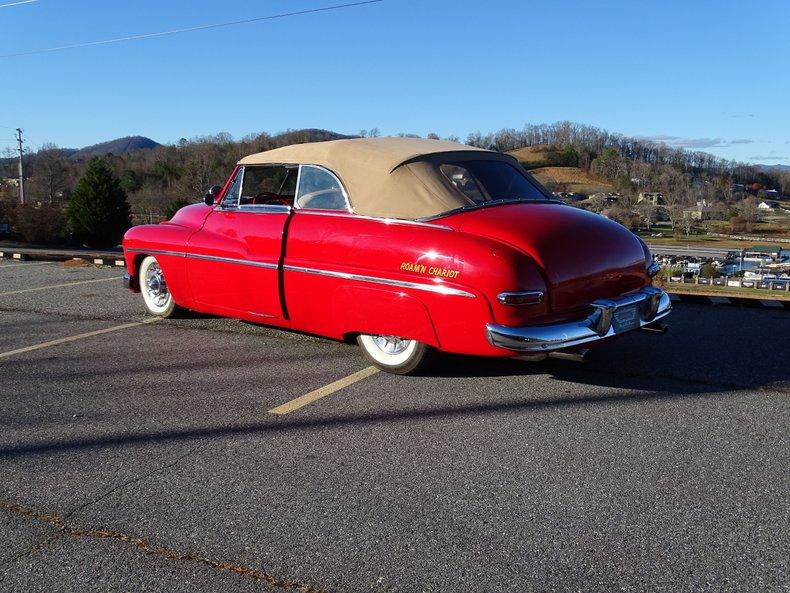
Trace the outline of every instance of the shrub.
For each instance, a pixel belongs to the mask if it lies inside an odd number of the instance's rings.
[[[113,247],[119,243],[124,233],[130,226],[130,207],[126,198],[126,194],[119,181],[103,158],[95,157],[90,162],[83,176],[77,184],[66,210],[70,230],[76,240],[88,246],[99,248]]]
[[[12,230],[26,242],[51,245],[63,242],[66,234],[66,221],[63,211],[59,206],[47,204],[39,205],[18,205],[16,211],[16,219]]]
[[[4,196],[0,195],[0,224],[7,224],[13,227],[16,219],[16,203],[10,199],[6,199]]]

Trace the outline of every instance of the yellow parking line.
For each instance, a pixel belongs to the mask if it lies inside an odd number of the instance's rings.
[[[281,405],[269,410],[269,413],[277,415],[284,415],[299,409],[317,400],[371,376],[380,370],[375,367],[371,366],[294,399]]]
[[[0,358],[4,358],[20,354],[38,350],[91,337],[100,335],[155,322],[161,319],[157,317],[143,320],[144,321],[129,323],[66,337],[38,344],[17,349],[0,353]]]
[[[67,287],[91,283],[113,281],[118,281],[121,277],[114,277],[108,278],[90,280],[75,282],[53,285],[49,285],[40,287],[17,290],[0,293],[0,296],[5,296],[26,293],[50,289]]]

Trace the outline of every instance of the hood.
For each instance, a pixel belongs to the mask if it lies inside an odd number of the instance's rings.
[[[646,254],[641,241],[626,228],[597,214],[563,204],[551,203],[525,203],[488,207],[457,214],[442,220],[462,232],[488,237],[510,245],[530,256],[541,268],[549,288],[549,300],[551,308],[558,312],[585,306],[595,299],[614,297],[640,288],[650,282],[646,272]]]

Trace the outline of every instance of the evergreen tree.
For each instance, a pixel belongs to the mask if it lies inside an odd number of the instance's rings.
[[[71,233],[80,243],[96,248],[112,247],[120,243],[124,232],[130,227],[130,207],[127,201],[125,192],[119,180],[113,173],[106,161],[99,157],[94,157],[90,162],[83,176],[78,182],[69,202],[66,211]]]

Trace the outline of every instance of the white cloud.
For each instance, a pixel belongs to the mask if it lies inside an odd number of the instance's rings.
[[[655,136],[637,136],[638,139],[650,142],[662,144],[675,148],[695,149],[718,148],[742,144],[749,144],[755,141],[748,139],[727,140],[720,138],[685,138],[676,136],[660,135]]]

